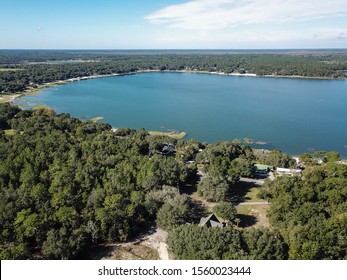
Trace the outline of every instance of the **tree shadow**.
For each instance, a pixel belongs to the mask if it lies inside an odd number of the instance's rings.
[[[240,181],[237,185],[232,188],[232,198],[231,196],[230,202],[231,202],[237,205],[238,204],[244,202],[246,202],[251,199],[247,197],[246,196],[252,188],[259,188],[260,186],[253,182],[248,182]]]
[[[206,206],[201,203],[202,202],[195,201],[193,202],[192,203],[192,213],[191,217],[193,222],[195,223],[199,223],[201,218],[204,217],[206,217],[209,213],[207,210]]]
[[[186,184],[185,186],[180,188],[181,195],[182,194],[184,194],[191,195],[197,191],[197,186],[194,184]]]
[[[256,224],[257,222],[257,221],[256,217],[252,216],[253,215],[237,214],[237,218],[240,219],[238,226],[243,228],[248,227],[250,227]]]
[[[89,250],[88,251],[82,259],[100,260],[111,256],[113,251],[121,247],[120,245],[108,244],[99,244],[101,245],[96,245],[94,246]]]

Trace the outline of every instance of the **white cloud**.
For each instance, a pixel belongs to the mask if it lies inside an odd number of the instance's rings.
[[[347,28],[309,28],[311,29],[294,30],[288,29],[284,31],[277,30],[275,31],[260,31],[246,30],[234,31],[214,30],[190,33],[188,32],[170,32],[155,39],[155,43],[165,48],[167,47],[176,48],[230,48],[302,48],[339,47],[343,47],[345,37],[347,33]]]
[[[191,30],[215,30],[247,24],[295,22],[324,18],[339,17],[343,16],[347,17],[347,0],[196,0],[192,0],[182,4],[172,5],[148,15],[144,18],[155,24],[166,24],[171,28],[177,28]]]
[[[347,39],[347,37],[346,33],[342,32],[338,34],[337,39],[342,40],[343,40]]]

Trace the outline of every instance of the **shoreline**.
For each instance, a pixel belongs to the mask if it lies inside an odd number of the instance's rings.
[[[181,139],[185,138],[185,136],[189,133],[184,132],[180,132],[176,131],[172,130],[174,131],[163,132],[161,131],[146,131],[150,134],[148,135],[157,136],[165,136],[173,138],[178,140]]]
[[[253,73],[243,73],[245,74],[237,73],[211,72],[207,71],[181,70],[159,70],[146,69],[138,71],[125,73],[117,73],[101,75],[95,75],[72,78],[65,80],[60,80],[52,82],[45,83],[40,85],[36,88],[30,88],[23,92],[10,94],[0,94],[0,103],[13,103],[17,99],[25,97],[23,96],[38,94],[44,94],[42,90],[49,87],[61,85],[66,84],[73,82],[77,82],[83,80],[102,78],[117,76],[122,76],[139,74],[144,73],[184,73],[201,74],[218,75],[231,76],[246,77],[269,78],[281,78],[304,79],[334,80],[346,80],[344,79],[336,79],[317,77],[287,76],[280,76],[272,75],[258,76]],[[267,147],[270,143],[263,141],[257,141],[254,143],[250,143],[259,146],[253,148],[262,148],[272,150],[271,148]],[[151,131],[151,135],[160,135],[171,136],[169,132],[155,131]],[[186,137],[186,133],[182,132],[177,134],[174,138],[181,139]],[[29,103],[24,100],[22,106],[29,106]],[[39,106],[43,104],[36,104],[35,104],[34,108]],[[341,158],[345,158],[343,154]]]
[[[246,77],[267,78],[274,78],[303,79],[322,80],[326,80],[339,81],[347,80],[347,76],[345,79],[341,78],[324,77],[312,76],[308,76],[292,75],[294,76],[286,75],[273,75],[275,74],[267,75],[258,75],[254,73],[231,73],[219,72],[215,71],[213,72],[209,71],[195,70],[151,70],[147,69],[149,70],[141,70],[131,73],[121,74],[119,75],[124,75],[142,73],[182,73],[203,74],[219,75],[223,76]]]
[[[324,77],[317,77],[303,76],[295,75],[291,76],[287,75],[282,76],[280,75],[264,75],[262,76],[258,76],[256,77],[270,78],[274,78],[279,79],[277,78],[294,79],[306,79],[319,80],[323,80],[340,81],[347,80],[347,79],[338,78]]]
[[[301,79],[324,80],[347,80],[347,79],[326,77],[316,77],[293,75],[295,76],[269,75],[262,75],[260,76],[254,73],[234,73],[216,72],[193,70],[157,70],[145,69],[143,70],[139,70],[134,72],[122,73],[121,74],[117,73],[98,75],[85,76],[50,82],[39,85],[35,88],[29,86],[25,91],[8,94],[0,93],[0,103],[12,102],[16,99],[21,97],[27,95],[37,94],[45,88],[60,85],[91,79],[103,78],[107,77],[132,75],[144,73],[183,73],[202,74],[219,75],[223,76],[242,77],[266,78],[270,78]]]
[[[42,84],[37,86],[36,88],[30,87],[24,91],[23,92],[19,92],[8,94],[0,93],[0,103],[2,103],[13,102],[15,99],[29,95],[32,95],[39,94],[43,89],[55,86],[67,84],[73,82],[77,82],[83,80],[93,79],[100,78],[116,76],[121,76],[124,74],[120,74],[114,73],[115,74],[96,75],[86,76],[74,78],[70,78],[65,80],[59,80]]]

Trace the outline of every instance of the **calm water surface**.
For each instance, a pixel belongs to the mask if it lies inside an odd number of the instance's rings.
[[[340,152],[343,157],[347,157],[347,81],[299,79],[237,77],[203,74],[180,73],[145,73],[134,75],[120,76],[86,80],[44,89],[41,94],[23,98],[28,102],[39,102],[55,109],[58,113],[66,112],[75,117],[91,118],[101,116],[114,127],[126,127],[165,131],[171,129],[188,132],[187,138],[196,138],[202,141],[214,142],[220,140],[231,140],[235,138],[249,138],[270,143],[263,148],[279,149],[292,154],[297,154],[317,150],[335,150]]]

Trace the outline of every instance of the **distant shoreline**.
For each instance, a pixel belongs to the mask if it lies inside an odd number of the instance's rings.
[[[81,77],[71,78],[64,80],[59,80],[38,85],[34,89],[34,87],[29,88],[24,91],[10,94],[0,94],[0,103],[6,103],[8,102],[13,103],[14,99],[20,98],[27,95],[39,94],[44,88],[49,87],[56,86],[66,84],[73,82],[77,82],[85,80],[117,76],[123,76],[139,74],[146,73],[182,73],[203,74],[216,75],[238,77],[243,77],[266,78],[273,78],[277,79],[281,78],[292,79],[301,79],[324,80],[347,80],[347,79],[336,78],[322,77],[309,77],[296,75],[294,76],[268,75],[264,75],[260,76],[254,73],[234,73],[216,72],[193,70],[158,70],[147,69],[143,70],[139,70],[134,72],[122,73],[116,73],[100,75],[83,76]]]
[[[120,74],[121,76],[124,75],[142,73],[183,73],[204,74],[208,74],[215,75],[228,76],[247,77],[268,78],[281,78],[298,79],[302,79],[323,80],[347,80],[347,78],[345,79],[341,78],[321,77],[293,75],[294,76],[286,75],[262,75],[260,76],[254,73],[234,73],[216,72],[197,70],[151,70],[147,69],[149,70],[143,70],[137,71],[132,73]]]
[[[186,73],[201,74],[220,75],[224,76],[245,77],[268,78],[277,78],[302,79],[325,80],[347,80],[341,78],[319,77],[303,76],[295,75],[291,76],[287,75],[263,75],[259,76],[254,73],[233,73],[217,72],[194,70],[156,70],[146,69],[133,72],[123,73],[116,73],[101,75],[82,76],[82,77],[71,78],[64,80],[59,80],[38,85],[34,88],[30,87],[24,91],[10,94],[0,94],[0,100],[4,99],[8,96],[16,96],[15,98],[27,95],[36,94],[40,92],[43,88],[65,84],[72,82],[76,82],[84,80],[100,78],[116,76],[122,76],[139,74],[144,73]],[[15,99],[11,98],[7,98],[6,100],[1,103],[7,102],[11,102]]]
[[[48,87],[82,80],[98,78],[127,75],[133,75],[142,73],[186,73],[199,74],[197,73],[213,75],[241,76],[240,78],[230,79],[225,78],[221,78],[214,77],[219,81],[223,81],[228,84],[230,83],[237,82],[249,84],[256,84],[257,82],[266,81],[264,80],[252,80],[247,78],[243,79],[242,76],[245,76],[258,77],[254,74],[250,73],[236,73],[226,74],[222,72],[194,71],[183,70],[179,71],[173,71],[167,70],[163,71],[157,70],[147,69],[145,70],[127,73],[119,73],[104,75],[96,75],[86,76],[68,79],[63,81],[52,82],[41,85],[42,87],[35,89],[35,91],[41,93],[44,99],[44,94],[54,92],[55,90],[62,89],[68,90],[71,86],[56,88],[48,88],[43,91],[41,91],[44,87]],[[44,101],[40,101],[41,99],[38,95],[37,99],[34,94],[34,97],[32,101],[29,100],[32,98],[22,96],[19,100],[14,100],[12,97],[12,101],[19,106],[24,106],[24,108],[28,108],[37,107],[39,103],[44,104]],[[252,147],[256,148],[273,150],[277,145],[267,142],[270,139],[264,139],[258,137],[256,140],[249,139],[253,143],[245,143],[248,144],[253,144]],[[193,136],[192,130],[188,128],[183,129],[179,127],[174,127],[174,129],[180,130],[175,136],[179,136],[176,138],[183,138],[187,137],[187,139]],[[170,79],[168,74],[167,78],[176,83],[180,83],[181,78],[190,80],[189,74],[180,76],[181,75],[173,75]],[[99,84],[101,80],[95,84],[93,81],[79,85],[75,83],[74,87],[79,88],[79,86],[84,87],[90,85],[96,85],[96,90],[101,89]],[[209,76],[200,75],[201,77],[196,76],[196,78],[192,75],[191,77],[193,80],[198,79],[202,81],[206,80]],[[152,79],[166,79],[164,74],[162,78],[160,74],[155,74]],[[158,131],[151,134],[169,134],[168,131],[162,131]],[[105,79],[105,82],[109,81],[117,84],[118,79]],[[152,75],[144,75],[141,79],[151,79]],[[345,88],[345,82],[338,82],[339,86]],[[188,132],[188,135],[183,134],[179,135],[182,130]],[[339,146],[336,150],[340,150],[341,154],[345,154],[345,150],[341,151]],[[273,81],[277,84],[276,80],[267,80],[271,83]],[[99,112],[99,116],[103,115],[103,111]],[[328,88],[330,83],[323,83],[322,84],[327,84]],[[30,93],[26,92],[25,94],[29,96]],[[132,81],[135,76],[132,78],[128,77]],[[172,134],[170,135],[164,135],[167,136],[173,136]],[[284,84],[286,80],[282,80]],[[294,153],[298,152],[294,149]],[[186,75],[186,78],[182,77]],[[208,135],[212,133],[207,133]],[[6,97],[10,97],[9,95]],[[319,82],[316,83],[320,84]]]

